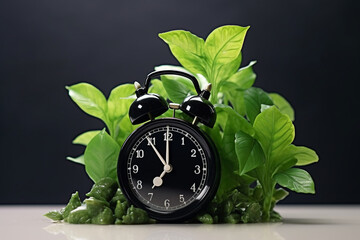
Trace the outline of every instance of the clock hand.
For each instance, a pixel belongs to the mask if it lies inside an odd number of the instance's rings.
[[[159,158],[163,164],[163,165],[167,165],[165,161],[161,155],[155,147],[149,138],[150,137],[146,137],[149,143],[152,147],[156,154]]]
[[[166,173],[166,171],[164,170],[159,177],[155,177],[153,180],[153,184],[152,189],[156,188],[155,187],[155,186],[157,187],[161,186],[163,182],[162,178]]]
[[[173,168],[169,165],[165,165],[163,169],[164,169],[160,176],[158,178],[158,176],[153,179],[153,184],[152,188],[153,190],[155,186],[158,187],[162,185],[163,181],[162,179],[166,173],[169,173],[172,169]]]
[[[166,135],[167,133],[166,141],[167,139],[166,144],[166,164],[169,165],[169,126],[167,126],[167,132]]]

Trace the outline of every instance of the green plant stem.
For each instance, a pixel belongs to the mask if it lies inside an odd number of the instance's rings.
[[[217,104],[218,103],[217,94],[218,96],[218,91],[215,85],[213,85],[212,88],[210,96],[210,102],[214,104]]]
[[[259,168],[255,170],[255,172],[260,183],[262,188],[263,194],[263,198],[261,202],[262,204],[262,221],[267,223],[270,219],[270,214],[272,201],[274,190],[276,183],[272,178],[272,175],[268,172],[269,166],[269,161],[266,161],[264,167]]]
[[[270,219],[270,215],[271,205],[273,190],[268,190],[270,191],[264,191],[264,195],[265,195],[263,202],[263,214],[262,219],[264,222],[268,222]]]
[[[264,181],[260,181],[261,184],[263,189],[263,197],[264,195],[263,202],[263,211],[262,220],[265,222],[269,222],[270,218],[272,202],[275,184],[276,184],[269,176],[265,176],[265,177]]]

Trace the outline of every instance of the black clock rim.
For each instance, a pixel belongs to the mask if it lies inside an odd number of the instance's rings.
[[[178,222],[190,219],[212,200],[215,195],[219,185],[220,179],[220,167],[219,156],[214,143],[209,136],[205,133],[197,126],[191,124],[183,120],[175,118],[161,118],[146,123],[135,130],[125,141],[120,151],[117,170],[120,187],[123,193],[130,203],[136,207],[144,209],[148,213],[150,217],[162,222]],[[169,124],[171,126],[183,128],[195,137],[202,147],[206,156],[209,171],[208,172],[208,176],[204,186],[208,186],[209,190],[205,193],[201,199],[196,199],[191,203],[184,207],[170,212],[164,212],[153,209],[140,201],[132,191],[127,178],[127,158],[133,144],[146,132],[154,128]]]

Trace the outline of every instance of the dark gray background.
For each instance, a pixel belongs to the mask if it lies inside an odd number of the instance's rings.
[[[156,64],[178,64],[165,44],[157,37],[157,33],[175,29],[186,29],[204,38],[215,28],[224,24],[251,25],[244,45],[242,66],[253,60],[258,60],[255,70],[258,75],[256,85],[270,92],[279,92],[288,99],[296,110],[296,144],[308,146],[317,150],[321,162],[306,168],[312,175],[316,183],[317,195],[303,195],[292,193],[284,203],[360,203],[358,142],[359,128],[357,114],[359,110],[358,90],[359,50],[359,7],[354,1],[308,0],[287,1],[283,0],[264,1],[254,0],[182,1],[160,0],[147,1],[91,0],[46,0],[40,1],[12,0],[0,2],[0,179],[0,203],[65,203],[72,192],[78,189],[82,195],[88,191],[92,183],[88,178],[83,167],[65,160],[66,155],[77,156],[84,149],[71,144],[72,139],[81,132],[91,129],[99,129],[104,126],[100,121],[88,116],[78,109],[68,96],[64,86],[86,81],[100,88],[107,96],[112,88],[121,83],[143,80]]]

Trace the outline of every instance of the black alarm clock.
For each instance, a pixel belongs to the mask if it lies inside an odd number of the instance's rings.
[[[121,149],[118,164],[118,176],[120,187],[130,203],[145,210],[151,217],[160,221],[171,222],[187,220],[193,216],[214,197],[219,184],[220,172],[219,156],[215,146],[211,139],[196,125],[200,122],[211,129],[216,121],[216,111],[208,99],[210,95],[211,84],[201,91],[197,79],[192,75],[184,72],[172,70],[151,72],[147,77],[144,87],[135,81],[135,86],[137,99],[130,105],[129,116],[132,124],[139,124],[148,121],[133,132],[126,140]],[[149,85],[152,79],[159,77],[163,75],[177,75],[187,78],[192,81],[198,95],[186,97],[182,104],[169,103],[160,95],[148,92]],[[174,117],[177,108],[194,119],[191,123]],[[165,112],[170,108],[174,110],[173,117],[154,119]]]

